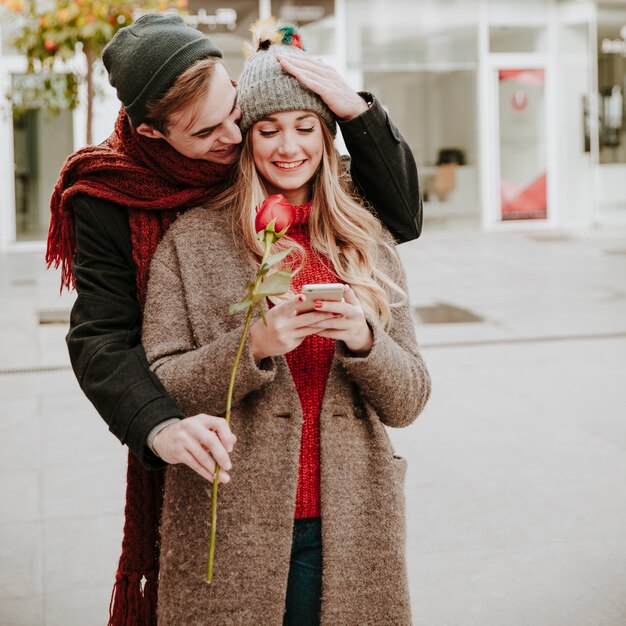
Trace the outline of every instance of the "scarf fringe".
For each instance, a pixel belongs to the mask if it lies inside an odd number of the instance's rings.
[[[72,290],[75,286],[75,277],[72,271],[72,261],[76,252],[75,223],[73,219],[66,219],[57,212],[52,212],[48,236],[45,261],[48,269],[52,266],[56,269],[61,265],[61,278],[60,293],[65,288]]]
[[[125,575],[118,575],[117,579],[112,591],[109,609],[109,618],[107,626],[157,626],[157,591],[158,585],[155,577],[148,577],[142,589],[142,582],[137,574]]]

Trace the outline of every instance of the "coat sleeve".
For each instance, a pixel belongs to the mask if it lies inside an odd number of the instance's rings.
[[[381,421],[388,426],[403,427],[413,422],[422,411],[430,395],[431,389],[431,381],[427,368],[418,348],[414,326],[408,303],[392,309],[392,324],[388,333],[378,321],[368,318],[368,323],[373,331],[373,345],[368,354],[362,357],[355,356],[341,340],[336,343],[338,356],[348,375],[357,386],[362,396],[376,411]],[[397,254],[389,252],[390,264],[389,276],[406,292],[406,278]]]
[[[371,103],[368,110],[353,120],[338,122],[351,159],[350,170],[353,183],[367,202],[375,208],[377,216],[390,232],[399,244],[419,238],[422,227],[422,216],[423,210],[416,164],[410,148],[378,101],[370,94],[364,92],[361,96]]]
[[[215,336],[201,345],[196,342],[186,306],[185,290],[177,259],[173,239],[166,236],[159,247],[151,265],[143,323],[142,340],[150,366],[179,405],[201,406],[203,411],[217,415],[223,415],[231,370],[241,340],[244,322],[242,314],[242,325],[224,332],[216,331]],[[246,337],[235,381],[233,405],[237,404],[244,396],[273,380],[276,372],[274,359],[265,359],[258,364],[254,361],[248,337]]]
[[[164,463],[145,446],[148,434],[158,424],[168,419],[183,416],[158,379],[149,369],[140,339],[141,317],[136,297],[136,273],[133,258],[126,210],[109,202],[81,196],[74,203],[77,245],[73,268],[76,279],[77,298],[71,312],[70,327],[66,339],[72,366],[82,390],[108,425],[111,432],[135,454],[143,465],[149,468],[163,467]]]

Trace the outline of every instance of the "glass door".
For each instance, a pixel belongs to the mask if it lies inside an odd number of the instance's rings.
[[[498,180],[499,188],[499,200],[498,217],[501,222],[517,220],[546,220],[548,216],[546,116],[545,83],[544,68],[503,69],[497,69],[497,112],[498,116],[497,139],[499,170]]]

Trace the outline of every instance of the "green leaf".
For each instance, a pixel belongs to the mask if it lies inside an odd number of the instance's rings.
[[[234,304],[229,307],[229,315],[233,315],[251,306],[253,302],[250,298],[245,300]]]
[[[262,269],[265,267],[269,268],[281,261],[291,253],[294,247],[290,247],[290,248],[283,250],[268,257],[262,267]]]
[[[257,291],[257,296],[265,297],[270,296],[280,295],[288,291],[291,281],[292,273],[288,271],[280,271],[273,274],[266,280],[261,283]]]

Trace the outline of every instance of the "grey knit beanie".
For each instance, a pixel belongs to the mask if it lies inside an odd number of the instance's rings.
[[[293,76],[283,71],[276,58],[277,55],[305,56],[298,30],[293,26],[277,22],[272,19],[259,21],[252,26],[253,38],[252,53],[248,58],[237,84],[238,101],[242,113],[240,123],[241,131],[246,132],[255,122],[272,113],[296,110],[305,110],[315,112],[324,121],[334,136],[336,132],[336,124],[334,115],[320,97],[305,87]]]
[[[145,120],[148,103],[159,100],[187,68],[197,61],[211,56],[222,57],[222,53],[208,37],[193,28],[187,26],[179,15],[149,13],[138,18],[132,25],[120,29],[105,48],[102,55],[104,64],[108,72],[111,85],[116,88],[118,97],[122,103],[134,127],[138,126]]]

